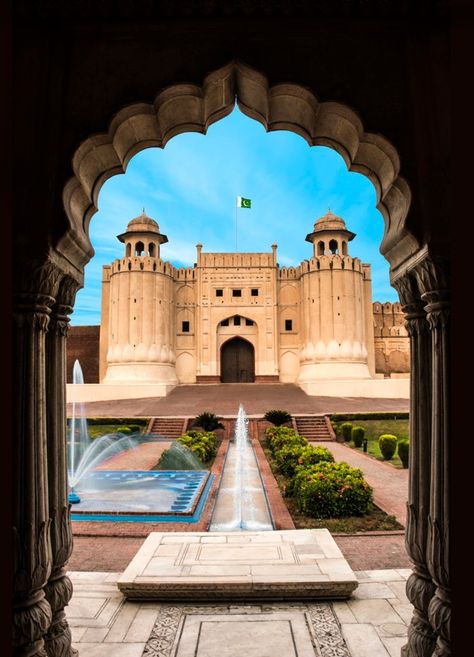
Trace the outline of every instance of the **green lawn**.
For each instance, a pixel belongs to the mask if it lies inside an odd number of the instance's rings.
[[[403,438],[409,439],[409,419],[385,419],[375,420],[357,419],[351,422],[355,426],[362,426],[365,430],[365,437],[368,441],[368,454],[373,457],[379,460],[384,460],[378,445],[378,440],[379,436],[385,433],[395,435],[399,440]],[[395,452],[395,456],[388,462],[398,468],[402,468],[402,463]],[[363,448],[355,448],[354,444],[351,440],[347,445],[352,448],[363,453]]]
[[[94,439],[110,433],[116,433],[121,432],[128,427],[133,426],[138,426],[141,432],[145,431],[148,422],[138,418],[137,421],[125,424],[118,420],[117,423],[112,423],[108,422],[103,424],[95,423],[88,423],[88,431],[90,438]],[[67,429],[67,434],[69,437],[69,426]]]

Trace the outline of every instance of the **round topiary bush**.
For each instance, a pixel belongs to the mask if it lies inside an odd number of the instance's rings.
[[[342,437],[343,437],[344,441],[348,442],[351,441],[353,424],[349,422],[345,422],[340,425],[340,429]]]
[[[363,442],[365,434],[365,430],[363,427],[359,426],[354,426],[353,425],[351,434],[355,447],[362,447]]]
[[[336,463],[326,462],[322,462],[308,467],[298,467],[293,482],[293,495],[299,509],[309,517],[320,518],[360,516],[368,512],[371,507],[373,496],[372,488],[365,480],[360,469],[354,468],[343,462]]]
[[[395,453],[397,446],[397,437],[393,435],[389,434],[384,434],[379,437],[378,442],[380,450],[385,461],[392,459]]]
[[[399,457],[402,462],[403,468],[408,468],[409,460],[409,442],[406,438],[399,441],[397,451]]]

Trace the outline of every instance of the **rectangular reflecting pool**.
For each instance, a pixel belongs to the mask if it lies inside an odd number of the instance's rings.
[[[71,520],[76,521],[165,522],[198,522],[212,482],[212,475],[206,470],[172,471],[109,471],[103,470],[91,472],[82,479],[76,489],[81,501],[71,506]]]

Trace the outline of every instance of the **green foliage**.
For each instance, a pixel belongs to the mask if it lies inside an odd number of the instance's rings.
[[[290,478],[294,476],[296,467],[302,466],[304,467],[324,461],[333,463],[334,459],[328,449],[321,447],[315,447],[308,444],[304,445],[300,444],[291,443],[282,446],[275,454],[275,461],[280,472],[287,477]]]
[[[349,422],[345,422],[340,425],[341,434],[344,439],[345,442],[349,442],[351,439],[352,435],[352,431],[353,425]]]
[[[287,411],[281,410],[270,410],[265,413],[264,419],[272,423],[276,426],[280,426],[286,423],[291,421],[291,415]]]
[[[405,439],[398,442],[398,447],[397,451],[399,457],[402,462],[403,468],[408,468],[409,462],[409,441]]]
[[[378,442],[380,450],[385,461],[386,460],[390,460],[394,456],[397,446],[397,437],[393,435],[389,434],[382,434],[379,438]]]
[[[300,511],[313,518],[334,518],[364,515],[372,508],[373,490],[365,480],[360,469],[354,468],[345,463],[320,462],[314,465],[297,467],[293,483],[293,492],[296,503]]]
[[[362,420],[380,420],[384,419],[389,420],[409,419],[409,411],[377,411],[375,412],[353,413],[335,413],[330,415],[330,420],[335,422],[356,421],[358,422]]]
[[[330,422],[333,430],[337,437],[338,436],[340,435],[340,423],[331,420]]]
[[[189,449],[204,463],[206,463],[212,459],[217,453],[217,440],[215,434],[212,432],[201,432],[194,430],[189,430],[187,433],[177,439],[178,442]]]
[[[365,430],[363,427],[357,426],[353,426],[352,429],[352,434],[351,434],[355,447],[362,447],[363,442],[365,434]]]
[[[285,445],[300,445],[302,446],[308,444],[308,441],[294,430],[288,427],[279,426],[281,427],[269,427],[265,432],[268,444],[273,455]]]
[[[197,426],[203,428],[205,432],[213,431],[220,428],[224,428],[223,424],[219,422],[219,418],[215,414],[211,412],[204,412],[195,417],[193,422],[193,426]]]
[[[142,418],[137,417],[133,418],[87,418],[88,425],[112,425],[116,426],[123,425],[137,425],[141,427],[146,427],[149,423],[149,418]]]

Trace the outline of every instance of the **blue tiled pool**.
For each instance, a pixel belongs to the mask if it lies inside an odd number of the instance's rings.
[[[165,522],[198,522],[212,482],[212,476],[207,470],[172,471],[93,471],[82,479],[76,490],[82,500],[71,507],[71,520],[76,521]]]

